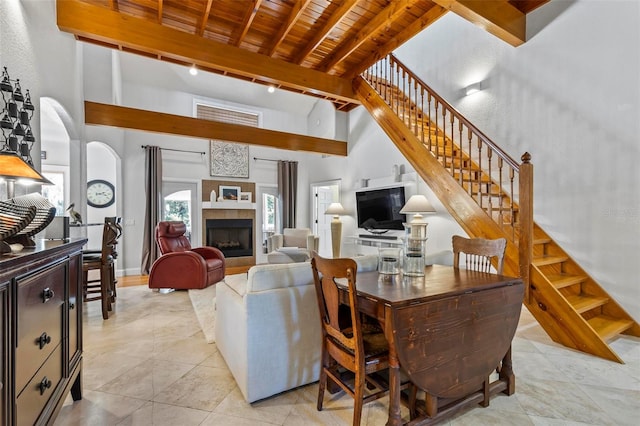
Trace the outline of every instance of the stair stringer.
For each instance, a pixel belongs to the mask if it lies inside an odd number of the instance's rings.
[[[354,90],[364,106],[426,183],[468,235],[473,237],[494,238],[504,237],[508,240],[504,268],[505,274],[520,277],[518,245],[475,201],[448,172],[429,151],[406,124],[362,77],[358,77],[353,80]],[[573,308],[567,299],[546,277],[537,267],[531,264],[531,296],[523,303],[554,341],[563,345],[607,359],[622,363],[623,361],[582,315]],[[640,326],[611,297],[607,295],[617,315],[631,320],[633,324],[623,333],[635,336],[640,336]],[[588,276],[573,259],[567,255],[571,269],[579,270],[583,275]],[[601,293],[607,293],[596,282],[589,277],[591,285],[597,287]],[[562,250],[552,239],[551,241],[557,249]],[[534,228],[541,230],[535,223]]]

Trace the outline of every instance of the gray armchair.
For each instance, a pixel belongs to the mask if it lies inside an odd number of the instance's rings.
[[[319,251],[319,237],[311,233],[310,228],[285,228],[282,234],[274,234],[267,239],[267,258],[269,263],[282,263],[301,262],[309,260],[311,251]]]

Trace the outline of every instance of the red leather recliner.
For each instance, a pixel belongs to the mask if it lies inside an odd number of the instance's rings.
[[[225,275],[225,257],[219,249],[212,247],[191,248],[190,242],[184,235],[187,226],[182,221],[164,221],[157,224],[155,231],[155,239],[162,255],[153,263],[149,277],[149,288],[197,289],[201,289],[221,281]]]

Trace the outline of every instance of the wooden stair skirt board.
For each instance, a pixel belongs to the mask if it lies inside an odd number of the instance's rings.
[[[621,334],[640,337],[640,325],[550,237],[538,225],[534,224],[533,253],[529,298],[524,301],[525,305],[544,329],[555,342],[580,351],[617,362],[625,363],[607,343]],[[469,167],[467,153],[463,153],[461,161],[452,161],[443,156],[442,161],[433,161],[444,153],[458,152],[459,148],[450,141],[446,141],[447,150],[434,146],[432,152],[411,130],[407,131],[407,121],[398,116],[363,78],[354,79],[354,88],[361,102],[457,221],[470,236],[488,236],[500,232],[510,243],[512,247],[516,246],[518,213],[506,218],[506,226],[493,226],[488,222],[505,221],[500,204],[494,205],[489,215],[488,198],[506,200],[510,203],[510,194],[500,192],[492,182],[474,180],[475,169],[460,172],[459,168]],[[505,274],[519,275],[518,249],[508,249],[505,256]],[[430,129],[424,128],[419,134],[434,133],[434,124],[427,119],[424,125],[429,123]],[[482,209],[470,210],[467,204],[469,200],[474,203],[482,202]],[[471,186],[476,193],[472,198],[466,191]],[[450,187],[454,181],[462,190]],[[515,227],[515,232],[507,232],[510,226]],[[417,125],[411,122],[412,129]]]

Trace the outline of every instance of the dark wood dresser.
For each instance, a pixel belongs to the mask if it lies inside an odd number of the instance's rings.
[[[87,239],[72,239],[63,241],[40,241],[34,249],[27,249],[15,254],[4,254],[0,256],[0,353],[1,360],[0,379],[0,425],[39,425],[52,424],[70,390],[74,400],[81,399],[82,337],[82,299],[81,287],[82,263],[81,250]]]

